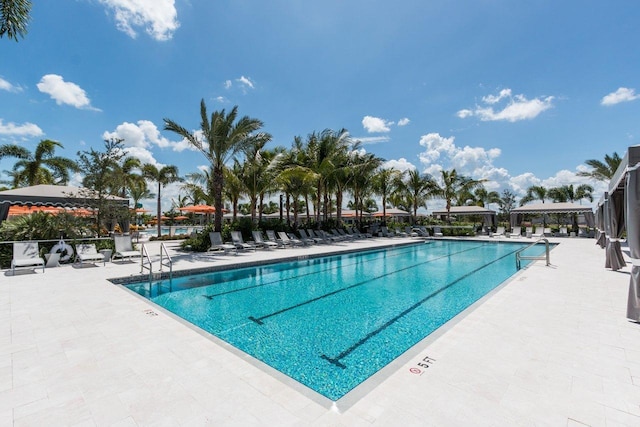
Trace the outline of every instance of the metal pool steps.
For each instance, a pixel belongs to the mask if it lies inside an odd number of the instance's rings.
[[[516,252],[516,266],[519,271],[521,268],[521,260],[546,260],[546,266],[550,266],[550,247],[548,239],[542,238],[521,249]],[[545,255],[535,256],[527,256],[520,254],[525,250],[534,246],[544,241],[545,247]]]

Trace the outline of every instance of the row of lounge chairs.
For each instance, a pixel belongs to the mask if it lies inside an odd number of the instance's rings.
[[[35,270],[41,267],[45,271],[46,262],[40,255],[38,242],[28,241],[13,243],[13,255],[11,265],[12,274],[15,274],[15,269],[28,269]],[[75,252],[74,263],[81,267],[86,263],[90,263],[95,264],[101,262],[105,265],[107,260],[106,254],[98,251],[95,244],[84,243],[75,245]],[[133,249],[133,243],[130,235],[114,236],[115,249],[112,259],[129,259],[142,256],[140,252]]]

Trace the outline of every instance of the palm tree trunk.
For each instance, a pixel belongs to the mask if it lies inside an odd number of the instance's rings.
[[[221,232],[222,230],[223,208],[223,204],[222,195],[224,182],[223,169],[220,167],[215,167],[213,173],[214,171],[214,183],[213,181],[215,215],[214,216],[214,231]]]

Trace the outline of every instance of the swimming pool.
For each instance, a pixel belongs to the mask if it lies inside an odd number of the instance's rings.
[[[153,283],[134,283],[126,286],[161,306],[332,400],[336,401],[515,273],[515,253],[527,244],[442,240],[408,246],[189,276]],[[529,255],[542,253],[543,247],[527,249]]]

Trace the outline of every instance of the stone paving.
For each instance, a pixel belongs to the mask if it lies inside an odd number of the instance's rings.
[[[105,266],[78,268],[67,266],[13,276],[4,271],[0,277],[0,426],[131,426],[154,425],[197,426],[203,425],[354,426],[640,426],[640,325],[624,319],[630,266],[617,273],[604,269],[604,253],[591,239],[565,238],[551,253],[552,267],[538,261],[430,336],[335,405],[223,343],[105,279],[140,274],[139,263],[109,263]],[[259,261],[315,253],[405,243],[410,239],[379,239],[306,248],[250,252],[231,256],[178,253],[175,242],[168,245],[176,270]],[[149,251],[157,261],[158,243],[149,243]]]

